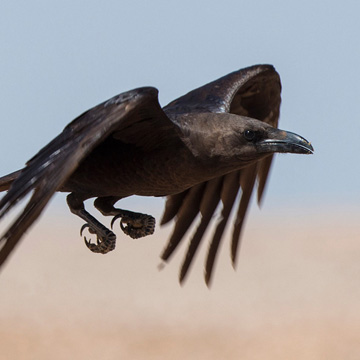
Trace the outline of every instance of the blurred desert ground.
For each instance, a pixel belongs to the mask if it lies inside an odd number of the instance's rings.
[[[239,68],[260,63],[274,64],[281,76],[283,85],[280,127],[301,134],[314,143],[316,153],[312,157],[286,155],[276,162],[262,211],[252,207],[245,231],[237,270],[233,270],[229,260],[229,242],[224,241],[211,290],[207,289],[202,279],[202,268],[207,245],[203,246],[185,286],[178,285],[177,274],[186,245],[181,248],[168,266],[158,271],[159,255],[167,239],[169,228],[158,230],[154,236],[134,241],[119,233],[117,250],[105,256],[89,253],[79,236],[82,221],[69,213],[61,197],[55,198],[42,218],[28,234],[0,274],[0,360],[87,359],[307,359],[360,359],[360,195],[359,191],[360,163],[353,158],[360,153],[358,104],[360,96],[359,77],[360,49],[358,45],[360,1],[321,1],[307,0],[299,2],[279,1],[200,0],[166,1],[91,1],[87,0],[39,1],[16,0],[0,2],[0,69],[1,175],[18,169],[70,121],[87,109],[121,92],[140,86],[157,86],[162,106],[193,89]],[[150,199],[120,206],[160,216],[159,200]]]
[[[225,241],[222,247],[213,283],[210,289],[205,286],[202,276],[202,268],[207,246],[204,244],[189,277],[183,287],[177,283],[177,274],[185,246],[180,249],[172,260],[163,270],[159,271],[159,256],[170,230],[166,228],[156,232],[154,236],[134,241],[119,234],[117,250],[105,256],[90,253],[85,247],[78,234],[82,222],[67,212],[65,205],[50,205],[46,213],[26,237],[0,274],[0,359],[227,359],[360,359],[360,248],[358,218],[359,209],[350,207],[298,208],[273,208],[266,206],[260,211],[253,206],[247,224],[236,272],[229,262],[229,242]],[[153,206],[151,201],[146,201],[144,211],[150,211]],[[159,218],[160,210],[154,214]]]

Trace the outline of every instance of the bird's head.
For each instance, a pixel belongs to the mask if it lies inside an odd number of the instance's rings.
[[[297,134],[275,128],[262,121],[242,116],[226,113],[209,113],[207,114],[198,114],[195,120],[191,125],[190,137],[189,139],[194,152],[203,158],[207,157],[213,161],[217,159],[223,164],[233,168],[238,167],[238,168],[259,160],[264,157],[276,153],[285,153],[312,154],[314,150],[310,142]]]
[[[261,121],[255,119],[244,117],[240,117],[235,115],[238,119],[230,125],[233,129],[233,134],[229,140],[233,143],[234,151],[238,153],[240,157],[249,158],[276,153],[287,153],[308,154],[312,154],[314,150],[310,142],[301,136],[291,132],[275,128]]]

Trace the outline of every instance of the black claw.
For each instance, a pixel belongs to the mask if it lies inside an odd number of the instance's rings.
[[[122,217],[121,215],[118,215],[114,216],[114,217],[111,222],[111,229],[113,229],[114,222],[118,219]],[[121,224],[120,225],[121,227]]]
[[[80,232],[80,236],[82,236],[82,234],[84,230],[84,229],[89,228],[90,228],[89,224],[86,223],[81,227]]]
[[[86,240],[88,239],[84,236],[84,241],[86,245],[90,250],[91,246],[92,245],[93,245],[91,242],[91,238],[90,240]]]

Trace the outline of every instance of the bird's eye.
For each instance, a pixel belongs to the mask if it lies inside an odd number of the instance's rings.
[[[250,130],[245,130],[244,132],[244,136],[246,140],[251,141],[253,141],[254,140],[256,135],[254,131]]]

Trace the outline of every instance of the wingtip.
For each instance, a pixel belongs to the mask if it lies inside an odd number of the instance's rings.
[[[167,263],[162,259],[160,260],[162,260],[157,266],[158,271],[160,271],[164,270],[165,266],[166,268]]]
[[[181,270],[179,274],[179,283],[181,287],[183,287],[185,282],[186,275],[186,271],[185,273]]]
[[[237,264],[237,253],[231,253],[231,263],[234,270],[236,270]]]
[[[212,288],[211,287],[212,279],[212,272],[209,272],[205,270],[204,275],[204,277],[205,283],[208,289]]]
[[[255,71],[256,73],[257,74],[262,73],[267,71],[271,71],[272,72],[277,73],[276,69],[275,69],[274,65],[270,64],[258,64],[250,66],[249,66],[245,68],[237,70],[240,71]]]
[[[171,219],[168,219],[163,216],[160,221],[160,226],[162,226],[168,223]]]
[[[257,203],[259,208],[261,208],[263,205],[264,193],[264,189],[258,189],[257,198]]]
[[[180,269],[179,276],[179,282],[181,286],[183,286],[187,277],[188,277],[189,271],[192,263],[191,259],[193,258],[188,258],[186,257]]]

